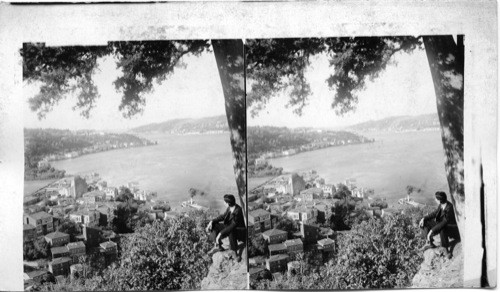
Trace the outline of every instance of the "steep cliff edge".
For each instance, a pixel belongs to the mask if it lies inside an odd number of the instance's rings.
[[[201,290],[242,290],[247,289],[247,282],[246,249],[243,252],[242,260],[238,263],[233,257],[233,253],[230,251],[218,252],[213,255],[212,260],[213,262],[206,277],[202,281],[201,286]]]
[[[453,247],[453,257],[449,260],[445,255],[442,247],[426,250],[424,253],[424,260],[418,273],[414,276],[412,286],[411,288],[456,288],[463,287],[463,267],[462,244],[463,243],[459,242]]]

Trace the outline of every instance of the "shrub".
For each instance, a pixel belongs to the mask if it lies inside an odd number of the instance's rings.
[[[418,249],[423,243],[423,239],[420,239],[418,226],[412,224],[412,218],[405,215],[397,215],[386,220],[373,218],[352,226],[352,230],[341,236],[337,237],[338,245],[338,256],[326,264],[315,269],[309,266],[300,273],[293,275],[284,275],[272,281],[267,280],[257,281],[250,284],[258,289],[272,290],[291,289],[342,289],[401,288],[409,286],[413,277],[416,273],[422,260],[422,256]]]
[[[337,289],[382,288],[399,288],[408,286],[417,270],[422,259],[418,249],[423,243],[419,235],[419,229],[411,223],[411,218],[403,215],[398,215],[385,220],[371,219],[355,226],[350,233],[340,239],[338,249],[342,251],[335,264],[335,276],[343,280],[338,285]]]

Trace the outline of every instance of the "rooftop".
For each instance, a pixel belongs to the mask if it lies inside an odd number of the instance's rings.
[[[321,188],[310,188],[305,190],[304,190],[299,193],[302,194],[312,194],[324,192],[323,191]]]
[[[48,271],[46,270],[40,269],[42,270],[37,270],[30,272],[24,273],[26,274],[31,278],[33,278],[48,273]]]
[[[109,212],[111,208],[107,206],[101,206],[96,209],[96,210],[100,212],[101,213],[107,213]]]
[[[256,210],[249,212],[249,216],[254,216],[252,217],[259,216],[270,215],[270,213],[262,209],[256,209]]]
[[[269,259],[265,260],[270,262],[273,261],[277,261],[287,259],[289,258],[289,256],[285,254],[277,254],[279,255],[274,255],[269,257]]]
[[[36,228],[36,227],[32,225],[28,224],[23,224],[23,230],[37,229]]]
[[[312,208],[310,208],[299,206],[301,207],[297,207],[292,209],[286,212],[290,212],[301,213],[307,212],[312,210]]]
[[[28,216],[33,218],[37,220],[40,219],[48,218],[52,218],[52,215],[49,214],[43,211],[35,213],[28,215]]]
[[[325,238],[325,239],[320,240],[319,239],[318,244],[323,245],[333,244],[334,242],[333,240],[329,238]]]
[[[273,251],[282,250],[286,250],[287,248],[284,244],[280,243],[278,244],[272,244],[268,246],[268,248],[270,252]]]
[[[303,243],[301,239],[299,238],[295,239],[293,239],[287,240],[283,243],[287,246],[302,245]]]
[[[66,246],[68,249],[79,248],[83,248],[81,247],[85,248],[85,246],[84,242],[80,241],[76,241],[78,242],[72,242],[67,244]]]
[[[276,235],[287,234],[287,232],[282,230],[277,229],[273,228],[275,229],[266,230],[268,231],[263,232],[263,235],[272,236],[272,235]]]
[[[71,258],[67,257],[60,257],[62,258],[57,258],[51,261],[49,264],[50,265],[58,264],[67,262],[71,262],[72,260]]]
[[[101,191],[95,190],[97,191],[93,191],[85,193],[81,196],[85,197],[100,196],[105,196],[105,193],[102,191]]]
[[[55,247],[51,248],[51,251],[52,255],[62,253],[67,253],[68,251],[67,247],[66,246],[63,246],[59,247]]]
[[[55,232],[49,233],[45,235],[46,238],[53,239],[63,237],[69,237],[69,235],[65,233],[57,231]]]
[[[117,246],[117,244],[111,241],[106,241],[108,242],[104,242],[100,244],[101,247],[105,249],[115,247]]]
[[[265,270],[264,268],[260,267],[253,267],[255,268],[250,268],[249,270],[249,274],[251,275],[259,273]]]
[[[75,212],[70,213],[70,215],[75,215],[79,216],[86,215],[91,215],[96,214],[94,213],[99,211],[93,210],[89,210],[87,207],[86,209],[82,209],[78,210]]]

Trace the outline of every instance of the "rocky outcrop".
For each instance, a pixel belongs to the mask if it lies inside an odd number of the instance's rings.
[[[234,253],[229,250],[225,250],[227,251],[215,253],[212,258],[213,262],[206,277],[202,281],[201,286],[201,290],[240,290],[247,289],[247,274],[246,257],[244,256],[240,262],[236,261]],[[244,250],[242,254],[246,255],[246,250]]]
[[[413,278],[412,288],[456,288],[463,287],[463,267],[462,244],[463,243],[459,242],[454,246],[452,253],[452,258],[449,260],[445,254],[444,248],[440,247],[426,250],[424,253],[424,260],[418,273]]]

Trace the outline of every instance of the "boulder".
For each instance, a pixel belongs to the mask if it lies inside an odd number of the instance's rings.
[[[452,258],[448,259],[443,248],[441,247],[429,249],[424,252],[424,260],[421,265],[420,269],[414,277],[411,288],[456,288],[463,287],[463,266],[462,243],[458,242],[452,250]]]
[[[201,286],[201,290],[242,290],[247,289],[247,282],[246,248],[243,252],[243,256],[241,261],[237,263],[235,253],[229,250],[215,253],[212,257],[212,264],[206,277],[202,281]]]

